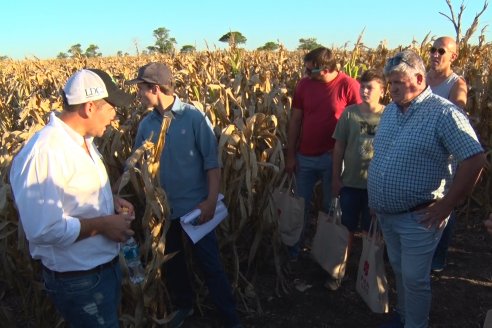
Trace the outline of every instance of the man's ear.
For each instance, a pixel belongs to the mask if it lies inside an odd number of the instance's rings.
[[[82,118],[89,118],[96,109],[96,106],[94,102],[92,101],[90,101],[80,105],[79,112]]]
[[[450,59],[451,63],[455,61],[458,57],[458,54],[457,53],[453,53],[452,52],[451,57]]]
[[[417,82],[419,85],[423,83],[424,81],[424,76],[422,74],[418,73],[416,77],[417,78]]]

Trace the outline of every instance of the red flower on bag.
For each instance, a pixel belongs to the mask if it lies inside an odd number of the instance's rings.
[[[369,268],[369,264],[367,260],[364,262],[364,268],[363,268],[365,276],[369,275],[368,274]]]

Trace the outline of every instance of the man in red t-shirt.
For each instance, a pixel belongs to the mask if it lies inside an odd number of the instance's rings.
[[[297,84],[294,95],[288,133],[286,172],[290,174],[295,173],[297,194],[305,199],[305,226],[309,216],[310,204],[315,183],[321,179],[323,192],[323,210],[328,212],[330,206],[331,198],[332,152],[335,142],[332,135],[340,115],[348,105],[360,103],[359,84],[356,80],[337,70],[337,64],[333,54],[328,48],[320,47],[309,52],[304,58],[304,63],[306,75]],[[293,260],[297,259],[304,237],[303,232],[297,244],[290,249],[290,255]]]

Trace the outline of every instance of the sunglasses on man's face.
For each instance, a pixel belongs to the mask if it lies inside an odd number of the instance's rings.
[[[323,70],[325,69],[323,68],[310,68],[306,67],[305,69],[307,73],[307,74],[311,75],[312,74],[318,74]]]
[[[446,51],[444,48],[440,48],[432,47],[430,49],[430,53],[433,54],[437,53],[442,56],[443,55],[447,52]]]

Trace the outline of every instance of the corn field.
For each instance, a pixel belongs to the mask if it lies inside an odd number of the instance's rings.
[[[277,276],[275,288],[278,294],[289,292],[282,268],[285,252],[277,232],[277,215],[273,208],[271,194],[280,181],[284,170],[284,150],[287,140],[287,126],[295,84],[303,75],[303,53],[281,49],[275,52],[250,52],[235,48],[222,51],[207,51],[190,54],[48,60],[0,61],[0,263],[0,321],[6,325],[63,327],[64,323],[46,298],[40,276],[40,264],[30,259],[27,245],[13,200],[8,178],[9,168],[13,157],[33,134],[44,126],[51,110],[61,110],[59,91],[72,73],[81,68],[99,68],[108,72],[124,90],[136,94],[136,88],[124,86],[124,81],[134,78],[139,67],[151,61],[167,62],[175,74],[177,95],[206,113],[213,125],[218,139],[220,160],[223,166],[221,186],[230,215],[217,230],[223,260],[235,293],[240,311],[261,314],[262,307],[255,288],[255,280],[265,266],[274,266]],[[136,235],[141,247],[147,278],[142,286],[134,286],[124,279],[121,318],[123,327],[148,327],[159,326],[167,322],[171,306],[164,284],[165,278],[161,265],[168,259],[164,255],[168,211],[165,193],[155,182],[156,163],[161,145],[145,144],[132,155],[131,150],[138,123],[148,110],[135,105],[118,109],[117,118],[98,141],[111,181],[122,179],[120,194],[133,202],[137,206]],[[468,113],[486,149],[490,165],[492,141],[492,43],[466,47],[460,54],[455,70],[464,76],[469,86]],[[368,68],[382,68],[386,59],[400,49],[387,49],[383,43],[375,49],[368,49],[358,40],[352,49],[333,49],[343,70],[355,78]],[[469,220],[479,220],[490,210],[492,176],[487,169],[479,184],[460,213]],[[430,40],[426,39],[420,44],[415,42],[410,45],[427,63]],[[205,292],[200,275],[195,275],[194,283],[198,290],[200,310]]]

